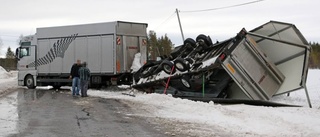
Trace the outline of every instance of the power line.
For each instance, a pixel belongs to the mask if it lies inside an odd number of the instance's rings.
[[[155,26],[155,31],[157,29],[168,21],[173,17],[174,14],[175,16],[175,12],[173,12],[170,16],[156,27]]]
[[[0,37],[20,37],[18,36],[8,35],[4,34],[0,34]]]
[[[245,3],[238,4],[229,6],[215,8],[209,9],[198,10],[186,11],[179,11],[182,12],[188,13],[195,12],[201,12],[210,11],[224,9],[236,7],[241,6],[247,5],[260,2],[265,0],[255,0],[257,1],[253,1]]]

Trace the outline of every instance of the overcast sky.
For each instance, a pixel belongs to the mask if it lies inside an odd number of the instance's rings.
[[[185,37],[195,38],[199,34],[203,34],[210,35],[211,39],[221,41],[234,36],[244,27],[248,30],[253,29],[271,20],[292,23],[296,25],[308,41],[320,42],[320,16],[319,12],[320,0],[265,0],[247,5],[230,8],[200,12],[183,12],[188,11],[219,8],[255,1],[257,0],[111,0],[31,0],[2,0],[0,6],[0,36],[4,45],[0,54],[3,57],[8,46],[14,49],[17,47],[17,40],[20,35],[30,35],[36,33],[36,28],[41,27],[46,27],[68,25],[116,21],[118,20],[125,21],[148,23],[148,30],[154,30],[158,36],[166,34],[172,40],[175,45],[180,45],[182,41],[177,18],[175,11],[177,7],[180,11],[180,16]]]

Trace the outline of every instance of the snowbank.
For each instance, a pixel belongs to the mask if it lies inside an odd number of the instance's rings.
[[[7,72],[4,68],[0,66],[0,95],[8,91],[8,89],[9,89],[13,88],[18,87],[17,82],[17,76],[18,72],[17,71],[13,71]]]
[[[0,67],[0,79],[6,79],[12,77],[12,75],[8,72],[1,66]]]

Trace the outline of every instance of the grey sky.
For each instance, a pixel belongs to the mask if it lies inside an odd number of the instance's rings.
[[[188,13],[182,11],[209,9],[223,7],[254,1],[256,0],[111,0],[22,0],[2,0],[0,7],[0,36],[4,44],[0,55],[3,56],[8,46],[14,50],[17,46],[17,40],[20,35],[33,35],[38,27],[44,27],[91,23],[115,21],[117,20],[149,23],[148,30],[154,30],[158,36],[167,34],[174,44],[178,45],[182,43],[180,32],[176,15],[174,14],[176,7],[181,11],[180,16],[185,37],[195,38],[199,33],[210,35],[213,40],[223,40],[232,37],[243,28],[250,30],[271,20],[286,22],[295,24],[308,41],[320,42],[320,15],[318,9],[320,6],[320,1],[316,0],[266,0],[248,5],[212,11]]]

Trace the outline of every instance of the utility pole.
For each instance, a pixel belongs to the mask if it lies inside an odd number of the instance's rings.
[[[180,19],[179,14],[179,12],[177,8],[176,7],[176,12],[179,24],[182,37],[182,42],[184,42],[184,36],[182,28]]]

